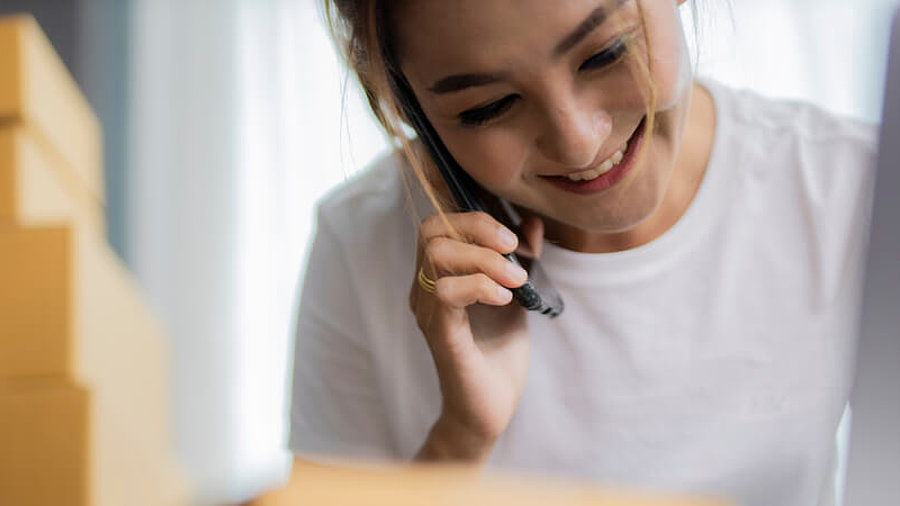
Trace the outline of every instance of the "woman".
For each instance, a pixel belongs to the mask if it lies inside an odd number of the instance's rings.
[[[804,105],[779,102],[694,80],[677,11],[684,0],[410,0],[406,2],[333,0],[338,35],[380,121],[404,149],[331,194],[321,202],[298,321],[290,445],[299,459],[320,455],[458,461],[594,479],[606,484],[726,495],[746,505],[834,504],[840,459],[835,435],[847,402],[875,138],[873,129]],[[418,145],[406,143],[394,94],[399,78],[408,83],[427,118],[457,161],[488,193],[510,204],[521,217],[517,235],[486,213],[460,213],[445,204],[446,189]],[[511,301],[510,289],[523,284],[526,275],[500,255],[514,250],[537,256],[567,305],[558,319],[527,312]]]

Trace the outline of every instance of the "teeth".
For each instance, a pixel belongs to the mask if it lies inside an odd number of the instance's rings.
[[[621,162],[624,157],[624,151],[627,150],[627,145],[615,152],[611,157],[606,160],[596,169],[589,169],[584,171],[566,175],[566,177],[572,181],[587,181],[592,180],[609,171],[615,166]]]
[[[597,178],[601,173],[596,170],[591,169],[578,174],[579,180],[591,180]]]

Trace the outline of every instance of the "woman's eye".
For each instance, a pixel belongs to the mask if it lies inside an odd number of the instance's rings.
[[[579,70],[590,70],[604,68],[616,62],[620,59],[627,49],[625,39],[620,37],[607,49],[600,52],[584,61],[579,68]]]
[[[508,110],[514,103],[518,99],[518,95],[510,95],[484,106],[467,110],[457,115],[464,126],[480,126],[486,122],[499,116]]]
[[[480,126],[489,121],[498,117],[510,109],[515,102],[519,99],[519,95],[510,95],[484,106],[466,110],[458,115],[460,122],[465,126],[471,127]],[[621,59],[627,49],[625,37],[620,37],[614,41],[610,47],[589,58],[580,65],[579,70],[589,70],[600,69],[611,65]]]

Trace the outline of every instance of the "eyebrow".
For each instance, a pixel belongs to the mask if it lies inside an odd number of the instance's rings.
[[[558,44],[553,51],[554,59],[559,57],[576,46],[598,27],[604,23],[608,17],[610,13],[605,6],[600,6],[590,13],[587,18]],[[614,0],[613,12],[628,0]]]
[[[510,75],[506,72],[497,72],[495,73],[481,73],[452,75],[438,80],[430,89],[433,93],[440,94],[450,93],[473,87],[482,86],[501,81]]]
[[[428,89],[436,94],[446,94],[461,91],[465,89],[491,84],[501,81],[510,75],[506,72],[495,72],[493,73],[472,73],[452,75],[438,80]],[[552,53],[554,58],[558,58],[576,46],[598,27],[604,23],[608,17],[610,12],[603,5],[595,9],[569,34],[556,45]],[[614,0],[614,11],[629,0]]]

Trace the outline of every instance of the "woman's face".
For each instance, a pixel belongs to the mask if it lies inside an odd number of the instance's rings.
[[[691,92],[691,70],[675,0],[407,0],[395,19],[399,62],[429,119],[458,162],[486,189],[504,199],[531,210],[557,224],[589,232],[612,233],[630,230],[653,213],[661,202],[675,163]],[[657,90],[656,125],[652,134],[644,129],[648,105],[646,78],[633,58],[646,62]],[[627,37],[635,51],[630,55],[620,51]],[[640,161],[634,154],[643,142],[648,148]]]

